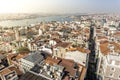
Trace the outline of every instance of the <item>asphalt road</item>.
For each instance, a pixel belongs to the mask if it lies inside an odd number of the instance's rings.
[[[91,25],[90,32],[90,37],[89,41],[90,45],[89,43],[89,48],[91,51],[90,55],[89,53],[89,58],[88,65],[87,74],[85,80],[97,80],[96,73],[96,64],[95,51],[95,42],[93,38],[94,33],[94,29]]]

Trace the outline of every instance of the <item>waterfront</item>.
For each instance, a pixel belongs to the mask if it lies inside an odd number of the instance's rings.
[[[41,22],[46,22],[53,21],[57,21],[62,22],[66,21],[70,22],[68,21],[73,21],[73,19],[66,16],[48,16],[46,17],[41,17],[30,19],[14,20],[12,20],[0,21],[0,26],[5,27],[19,26],[27,26],[31,24],[35,24]]]

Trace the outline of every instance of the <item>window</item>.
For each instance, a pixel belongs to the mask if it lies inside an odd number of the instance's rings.
[[[113,75],[113,73],[111,73],[110,76],[111,78]]]
[[[57,52],[55,56],[58,56]]]
[[[61,52],[61,56],[63,59],[63,54]]]
[[[111,80],[113,79],[108,79]]]
[[[115,65],[115,61],[112,61],[112,65]]]
[[[120,79],[120,74],[119,77]]]
[[[112,71],[115,71],[115,68],[111,68]]]

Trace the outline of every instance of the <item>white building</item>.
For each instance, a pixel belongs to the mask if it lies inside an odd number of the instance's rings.
[[[41,29],[39,29],[39,35],[40,37],[43,33]]]
[[[68,51],[70,52],[66,52],[65,55],[65,59],[69,59],[73,60],[78,63],[84,65],[82,66],[86,66],[87,62],[86,63],[87,59],[87,53],[83,53],[79,51]]]
[[[97,35],[96,40],[96,50],[97,66],[97,73],[99,80],[120,80],[120,43],[118,42],[116,42],[116,40],[114,36],[112,35],[115,34],[111,32],[115,32],[115,30],[111,28],[106,32],[110,32],[110,34],[108,36],[104,35],[104,33],[104,31],[100,32],[102,31],[98,32],[101,34],[103,34],[102,36]],[[98,33],[97,31],[96,34],[98,34]]]
[[[32,68],[37,64],[43,60],[45,58],[40,54],[42,53],[36,53],[38,52],[34,53],[29,53],[31,54],[26,57],[21,59],[21,64],[23,68],[24,69],[26,70],[24,71],[28,71]]]

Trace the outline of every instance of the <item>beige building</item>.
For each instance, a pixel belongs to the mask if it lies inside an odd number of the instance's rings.
[[[14,66],[12,65],[0,71],[0,80],[18,80],[18,76],[22,75],[22,72]]]
[[[56,57],[65,58],[65,53],[66,53],[68,48],[71,47],[71,43],[63,42],[56,44],[56,47],[53,48],[53,57]]]
[[[120,80],[120,44],[114,36],[114,32],[117,32],[112,30],[107,29],[107,30],[104,28],[98,28],[100,29],[96,29],[96,39],[95,37],[96,43],[96,58],[98,59],[97,66],[97,73],[99,80]]]

